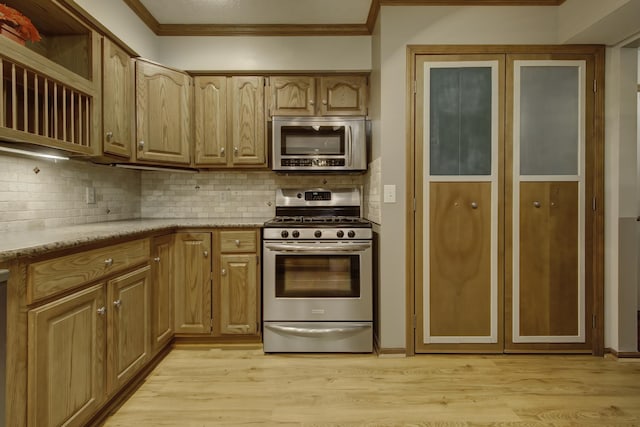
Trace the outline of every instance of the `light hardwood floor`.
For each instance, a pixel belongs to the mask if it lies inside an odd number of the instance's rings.
[[[640,426],[640,360],[617,360],[590,356],[472,355],[426,355],[409,358],[381,358],[371,355],[264,355],[260,348],[199,348],[175,348],[156,368],[132,397],[106,421],[105,426],[182,426],[186,427],[247,425],[364,426],[463,426],[467,425],[586,426]]]

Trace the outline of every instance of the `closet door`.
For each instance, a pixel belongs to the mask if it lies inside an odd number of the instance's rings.
[[[591,238],[587,208],[592,209],[592,192],[587,179],[587,140],[593,133],[593,103],[593,66],[588,57],[571,56],[509,55],[507,59],[507,80],[509,84],[507,96],[507,176],[506,301],[506,350],[591,350],[591,302],[585,274],[585,260],[592,257],[585,242]]]
[[[416,167],[417,198],[416,221],[416,245],[422,262],[416,264],[416,352],[502,351],[502,308],[500,240],[502,178],[500,165],[502,159],[504,55],[482,55],[446,56],[424,55],[416,63],[416,128],[417,134]]]

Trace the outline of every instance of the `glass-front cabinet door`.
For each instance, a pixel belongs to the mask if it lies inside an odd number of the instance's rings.
[[[416,161],[421,205],[417,212],[421,244],[421,263],[417,263],[416,322],[416,351],[447,351],[453,348],[463,350],[502,351],[501,319],[502,315],[502,295],[500,283],[499,236],[498,220],[500,216],[501,193],[500,154],[502,145],[503,105],[504,55],[435,56],[426,55],[417,63],[417,113],[418,149],[416,154],[422,161]]]
[[[586,226],[586,136],[592,126],[587,119],[587,98],[593,96],[593,91],[588,91],[585,83],[594,77],[588,77],[587,60],[537,57],[529,55],[507,57],[508,80],[512,82],[508,95],[508,147],[512,153],[506,164],[513,178],[506,185],[508,228],[506,291],[508,308],[505,329],[507,351],[528,348],[568,350],[591,347],[586,326],[587,312],[585,278]]]

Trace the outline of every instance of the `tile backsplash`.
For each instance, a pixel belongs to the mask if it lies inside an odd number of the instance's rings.
[[[216,171],[190,174],[158,172],[143,172],[141,189],[142,207],[142,218],[233,218],[237,217],[248,218],[269,218],[275,214],[275,192],[276,188],[295,187],[335,187],[362,186],[366,175],[279,175],[269,171]]]
[[[120,169],[73,160],[63,161],[42,160],[11,156],[0,155],[0,232],[32,230],[44,227],[53,227],[125,219],[139,218],[141,210],[140,197],[140,172]],[[95,203],[87,203],[87,188],[95,194]]]

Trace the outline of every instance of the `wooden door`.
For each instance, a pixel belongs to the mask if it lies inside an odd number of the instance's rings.
[[[151,307],[151,321],[152,351],[156,352],[162,348],[173,336],[174,328],[174,300],[173,273],[174,269],[173,250],[173,242],[174,236],[172,234],[153,238],[152,249],[152,258],[153,262],[152,266]]]
[[[191,124],[191,77],[184,73],[173,70],[154,64],[139,60],[136,63],[136,121],[137,119],[135,158],[139,160],[183,164],[190,164]]]
[[[231,153],[227,153],[227,76],[199,76],[194,78],[195,90],[195,107],[194,111],[195,123],[195,166],[226,165]]]
[[[416,61],[417,90],[416,97],[417,146],[416,179],[417,184],[416,223],[416,246],[421,248],[416,269],[416,323],[415,334],[416,352],[431,352],[472,351],[491,352],[502,351],[502,303],[500,245],[500,228],[503,180],[500,164],[502,142],[504,59],[501,55],[423,56]]]
[[[277,115],[298,116],[312,116],[316,114],[316,81],[314,77],[302,76],[274,76],[269,78],[270,108],[270,114],[273,116]]]
[[[258,330],[257,317],[257,259],[256,254],[222,254],[221,259],[221,265],[219,297],[217,306],[220,319],[220,334],[256,334]]]
[[[319,78],[319,85],[320,89],[319,100],[320,101],[319,108],[320,115],[329,116],[363,116],[367,115],[367,100],[368,88],[366,76],[328,76]]]
[[[593,187],[587,175],[592,173],[593,155],[592,136],[594,132],[593,108],[594,102],[594,65],[591,55],[507,55],[508,102],[507,117],[508,152],[507,167],[511,177],[506,188],[507,203],[506,346],[507,351],[540,350],[578,350],[591,351],[592,308],[593,282],[586,278],[585,260],[592,257],[593,225],[592,213]]]
[[[103,402],[105,395],[104,375],[105,371],[105,335],[106,327],[105,288],[104,284],[98,284],[28,312],[29,335],[28,384],[28,426],[83,426]]]
[[[147,265],[143,267],[109,281],[107,305],[109,323],[107,339],[108,359],[107,371],[108,389],[109,394],[114,393],[139,371],[150,356],[150,301],[151,267]]]
[[[103,38],[103,152],[124,157],[128,159],[131,155],[131,147],[133,139],[133,110],[134,100],[133,96],[134,72],[133,60],[130,56],[107,38]]]
[[[211,277],[212,273],[211,256],[211,233],[188,233],[184,232],[175,234],[174,253],[174,262],[175,322],[175,332],[187,334],[211,334],[211,308],[212,304],[211,293]]]
[[[231,148],[232,150],[230,163],[234,165],[266,165],[266,158],[265,153],[266,139],[265,135],[266,119],[264,112],[264,77],[235,76],[230,79],[230,94],[228,95],[229,103],[227,110],[230,115],[229,119]]]

